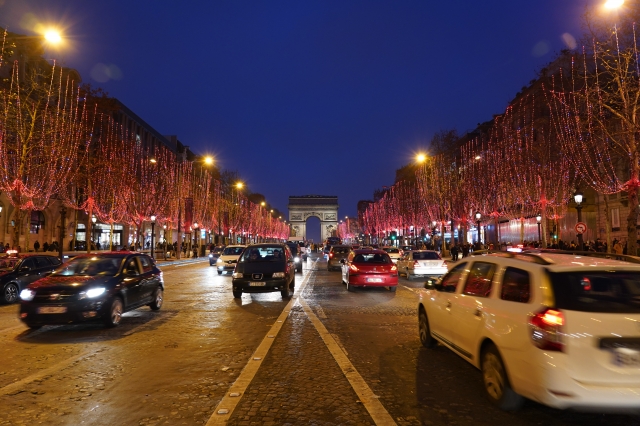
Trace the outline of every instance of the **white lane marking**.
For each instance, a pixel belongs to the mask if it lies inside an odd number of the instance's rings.
[[[62,370],[67,367],[77,362],[101,352],[108,350],[107,348],[102,348],[92,351],[83,353],[65,360],[51,366],[23,379],[0,388],[0,394],[5,395],[14,394],[22,391],[20,388],[34,381]]]
[[[299,299],[306,285],[311,274],[307,273],[304,277],[302,284],[286,306],[276,321],[267,333],[260,344],[247,363],[238,377],[217,406],[206,424],[207,426],[218,425],[226,425],[241,398],[237,396],[242,396],[252,381],[266,356],[276,337],[283,325],[296,301]]]
[[[376,425],[396,425],[394,420],[377,398],[378,398],[369,387],[345,354],[322,323],[316,316],[302,297],[298,299],[304,310],[323,340],[362,403],[369,413]]]
[[[420,290],[421,289],[417,288],[408,287],[404,285],[399,285],[402,287],[410,291],[415,293],[419,293]]]

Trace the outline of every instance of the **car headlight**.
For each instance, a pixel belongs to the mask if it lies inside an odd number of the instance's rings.
[[[32,290],[27,288],[25,289],[23,289],[20,294],[20,298],[25,301],[30,301],[34,299],[36,293]]]
[[[273,273],[272,277],[275,278],[283,278],[285,277],[285,273],[283,272],[277,272]]]
[[[208,258],[209,256],[209,258],[213,258],[213,254],[209,254]]]
[[[243,273],[241,272],[235,272],[232,274],[232,278],[234,278],[238,279],[243,278]]]
[[[216,262],[216,263],[221,264],[223,264],[224,263],[222,259],[220,258],[218,258]]]
[[[79,293],[78,298],[79,299],[81,300],[85,298],[95,298],[100,296],[106,292],[106,289],[103,287],[99,287],[97,288],[93,288]]]
[[[294,260],[296,262],[300,262],[300,258],[299,257],[295,257]]]

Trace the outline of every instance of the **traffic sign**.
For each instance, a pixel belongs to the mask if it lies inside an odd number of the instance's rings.
[[[587,227],[586,223],[582,222],[578,222],[575,226],[575,229],[578,234],[582,234],[586,232],[587,228]]]

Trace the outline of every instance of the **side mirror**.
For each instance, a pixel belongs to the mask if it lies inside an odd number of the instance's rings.
[[[346,259],[342,258],[344,259],[340,259],[340,263],[343,264],[347,263],[346,262]]]
[[[424,285],[424,288],[430,290],[442,290],[442,288],[441,283],[440,285],[441,279],[439,278],[430,278],[429,280],[428,278]]]

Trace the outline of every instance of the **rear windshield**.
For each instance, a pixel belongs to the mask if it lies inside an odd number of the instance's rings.
[[[353,262],[356,263],[360,263],[385,264],[392,263],[390,257],[386,254],[381,254],[377,253],[375,254],[369,253],[364,254],[358,254],[354,257]]]
[[[222,254],[223,255],[240,255],[244,249],[244,247],[228,247],[226,248],[225,248]]]
[[[385,251],[388,253],[399,253],[399,249],[395,248],[384,248],[384,252]]]
[[[416,260],[437,260],[441,259],[437,252],[413,252],[413,259]]]
[[[562,309],[586,312],[609,313],[640,313],[640,273],[634,272],[589,272],[550,273],[551,280],[558,309]]]
[[[348,254],[350,250],[348,247],[333,247],[332,252],[335,254]]]

